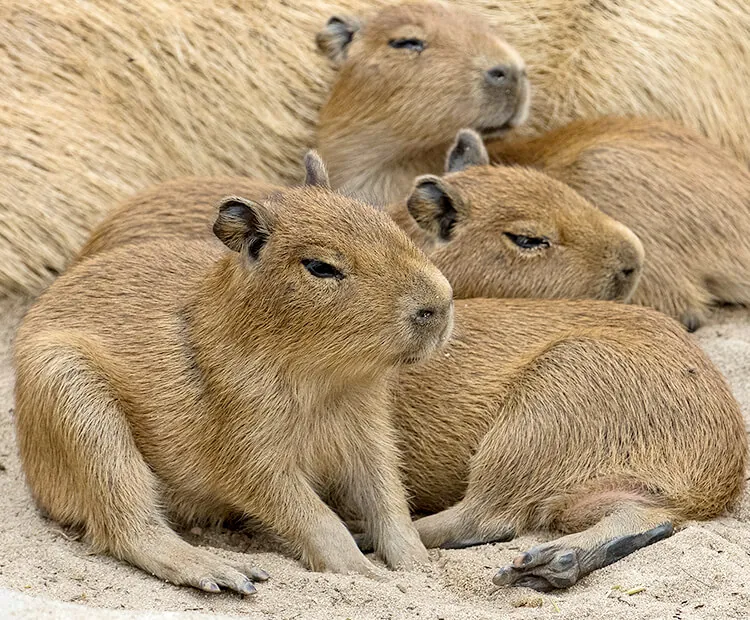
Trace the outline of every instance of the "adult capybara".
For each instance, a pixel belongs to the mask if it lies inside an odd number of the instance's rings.
[[[0,36],[5,54],[0,55],[0,160],[3,164],[0,209],[0,293],[37,292],[54,278],[108,208],[130,193],[178,175],[246,174],[279,184],[297,181],[297,157],[314,142],[316,116],[335,77],[331,66],[315,49],[314,37],[334,14],[342,25],[355,23],[345,15],[357,15],[365,28],[352,33],[352,43],[367,36],[367,13],[390,2],[303,0],[294,3],[191,0],[178,3],[138,0],[95,0],[82,4],[48,0],[32,3],[8,0],[0,8]],[[460,5],[474,10],[521,55],[534,93],[528,131],[534,133],[575,120],[609,114],[647,114],[679,120],[730,148],[745,162],[750,159],[750,98],[745,90],[750,82],[750,9],[744,0],[656,3],[643,0],[506,0],[463,0]],[[375,101],[390,82],[422,63],[439,62],[437,71],[455,76],[459,62],[468,74],[479,70],[462,55],[443,54],[436,41],[408,42],[397,50],[384,38],[371,57]],[[440,103],[424,101],[419,80],[400,99],[426,111],[431,124],[440,125],[442,113],[456,119],[465,102],[449,87]],[[434,71],[424,78],[434,84]]]

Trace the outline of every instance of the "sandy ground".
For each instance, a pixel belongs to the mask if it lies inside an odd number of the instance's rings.
[[[747,491],[740,506],[730,515],[709,523],[690,524],[669,539],[641,551],[612,566],[590,575],[568,591],[543,596],[523,588],[497,590],[490,581],[495,568],[510,561],[516,552],[540,539],[526,537],[503,544],[487,545],[467,550],[431,552],[431,563],[416,573],[387,573],[383,582],[357,577],[322,575],[306,571],[295,561],[274,552],[270,541],[237,532],[196,530],[182,533],[194,544],[213,548],[221,556],[247,552],[255,563],[273,576],[252,599],[232,594],[209,595],[190,589],[171,586],[113,559],[89,554],[87,547],[38,514],[26,490],[14,442],[12,389],[13,381],[9,349],[16,326],[28,302],[0,300],[0,546],[0,617],[81,618],[84,610],[40,600],[31,612],[26,605],[29,601],[7,590],[90,607],[86,617],[124,618],[125,614],[93,613],[98,608],[182,612],[170,617],[197,617],[209,613],[290,619],[443,618],[614,618],[686,620],[690,618],[750,618],[750,495]],[[700,330],[695,337],[727,376],[748,420],[750,416],[750,311],[722,312],[714,324]],[[640,587],[644,590],[628,596],[624,591]]]

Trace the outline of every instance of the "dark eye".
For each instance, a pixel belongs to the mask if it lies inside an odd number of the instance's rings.
[[[335,278],[340,280],[344,278],[344,275],[337,269],[331,265],[322,261],[311,259],[302,259],[302,263],[309,273],[318,278]]]
[[[546,248],[550,247],[549,241],[543,237],[531,237],[523,235],[518,235],[506,232],[505,235],[518,246],[521,248],[529,250]]]
[[[405,38],[401,39],[394,39],[389,41],[389,46],[396,49],[406,49],[412,51],[421,52],[425,49],[426,45],[424,41],[416,38]]]

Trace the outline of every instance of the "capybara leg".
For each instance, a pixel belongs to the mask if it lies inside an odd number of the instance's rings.
[[[661,509],[635,504],[621,506],[588,529],[578,533],[567,535],[548,543],[537,546],[517,556],[511,564],[500,569],[493,578],[495,585],[506,585],[524,586],[543,591],[569,587],[591,572],[615,562],[640,549],[671,536],[673,529],[669,514]]]
[[[17,411],[19,445],[29,483],[40,505],[61,522],[83,525],[87,539],[97,550],[127,561],[160,578],[176,584],[191,585],[209,591],[218,591],[220,585],[248,594],[255,590],[250,580],[268,578],[263,572],[244,566],[238,567],[206,551],[196,549],[181,539],[167,525],[159,510],[158,481],[140,454],[124,414],[100,372],[102,360],[93,361],[97,356],[95,345],[66,333],[55,339],[41,338],[25,345],[33,346],[34,357],[18,356]]]
[[[270,475],[261,483],[256,479],[254,485],[242,492],[248,492],[247,496],[236,500],[238,507],[245,506],[246,514],[258,520],[285,540],[300,557],[302,562],[312,570],[320,572],[347,573],[359,573],[373,577],[377,575],[374,565],[362,554],[352,536],[342,521],[321,499],[302,475],[287,474],[278,476]]]
[[[268,579],[267,573],[246,563],[224,560],[211,552],[191,546],[171,530],[165,523],[157,521],[142,530],[137,540],[133,540],[119,555],[144,570],[174,584],[192,586],[208,592],[219,592],[221,587],[228,588],[242,594],[254,594],[256,590],[252,581],[264,581]]]
[[[362,515],[365,534],[369,535],[369,541],[377,554],[393,569],[409,569],[420,563],[426,563],[430,558],[412,521],[404,488],[400,479],[397,467],[397,451],[393,443],[387,440],[388,429],[383,429],[377,445],[371,445],[367,460],[354,461],[352,479],[360,482],[351,491],[348,499],[351,505]],[[359,543],[368,542],[360,537]]]
[[[464,503],[460,502],[455,506],[435,514],[416,520],[415,525],[423,542],[427,548],[439,547],[447,549],[454,548],[461,548],[494,542],[500,542],[510,540],[515,536],[513,526],[504,518],[479,520],[471,516]]]

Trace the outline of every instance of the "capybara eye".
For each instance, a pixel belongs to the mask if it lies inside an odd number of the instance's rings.
[[[406,49],[412,51],[420,52],[424,50],[426,46],[425,41],[415,38],[404,38],[400,39],[394,39],[389,41],[389,46],[396,49]]]
[[[314,259],[302,259],[302,263],[309,273],[318,278],[335,278],[340,280],[344,278],[344,274],[330,264]]]
[[[505,232],[505,235],[518,246],[523,249],[529,250],[546,248],[550,247],[550,243],[545,237],[532,237]]]

